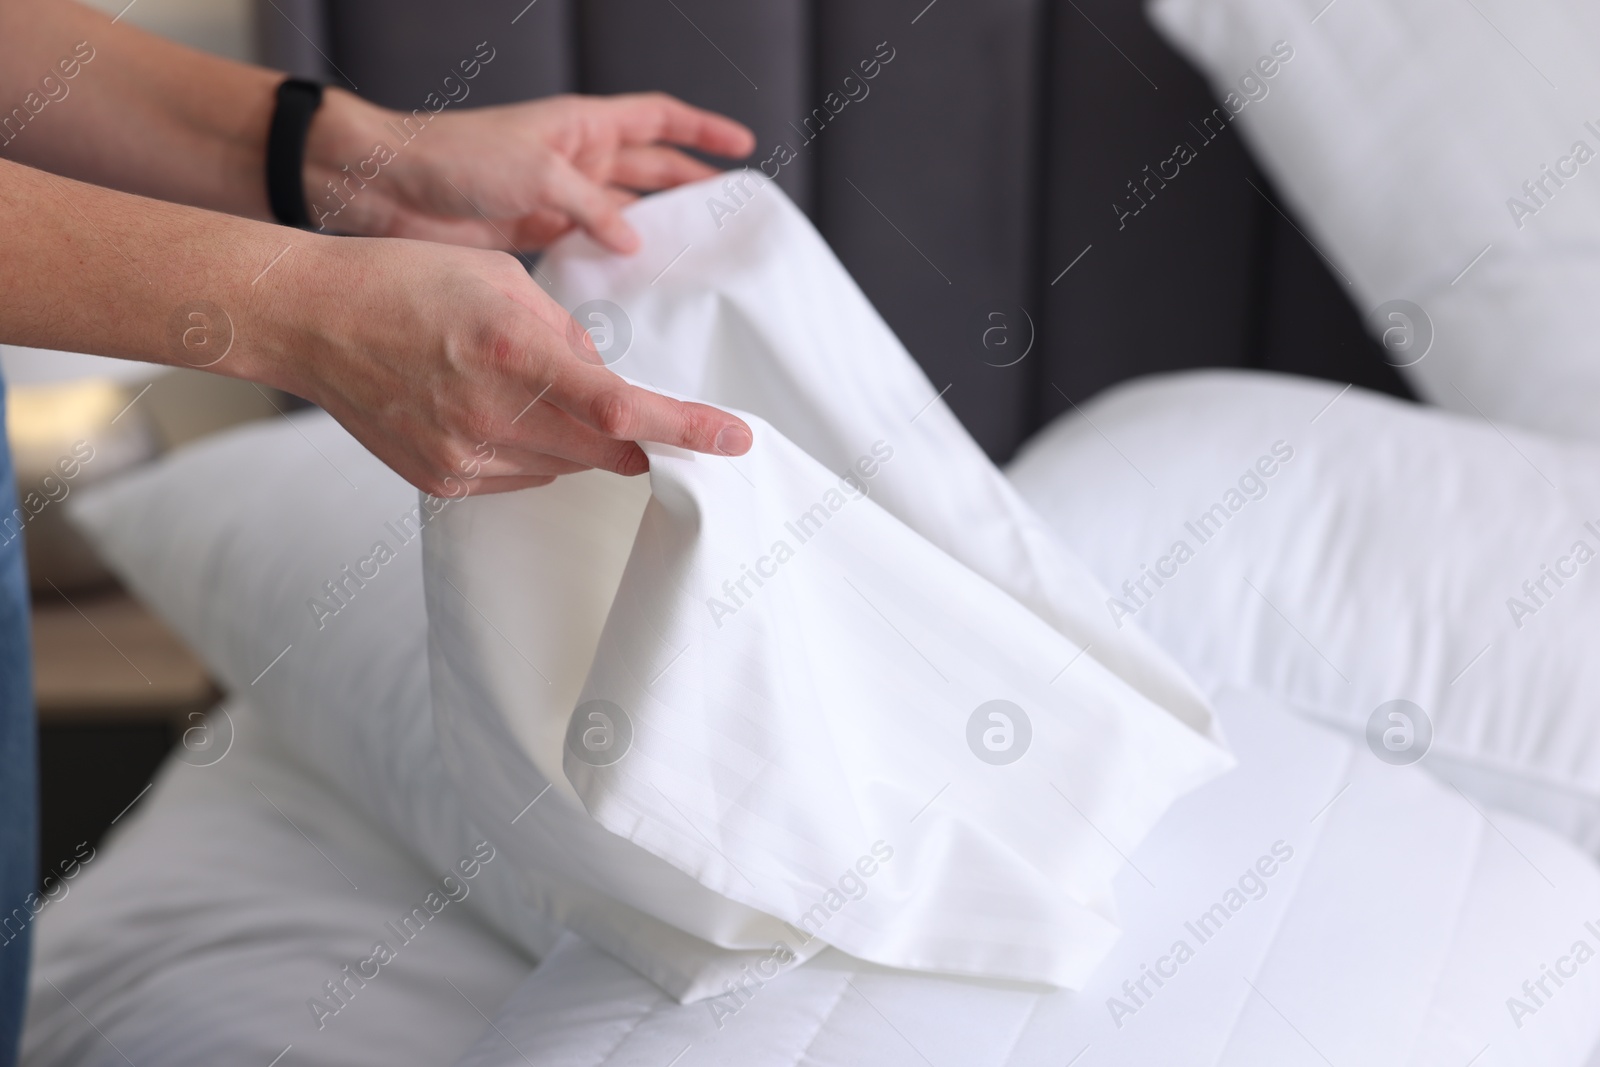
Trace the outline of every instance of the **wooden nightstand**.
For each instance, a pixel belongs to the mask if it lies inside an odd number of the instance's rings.
[[[165,626],[123,590],[114,587],[98,592],[73,594],[41,593],[33,604],[33,653],[35,698],[41,725],[86,721],[182,724],[192,711],[204,711],[215,703],[220,693],[198,660]]]
[[[47,590],[33,603],[33,659],[40,737],[41,869],[72,855],[79,842],[94,844],[145,793],[157,768],[187,727],[216,703],[221,694],[197,659],[166,627],[123,590],[113,587],[96,592],[60,594]]]

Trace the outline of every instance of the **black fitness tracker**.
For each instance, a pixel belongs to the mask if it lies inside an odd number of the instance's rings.
[[[278,223],[303,229],[311,228],[312,224],[305,197],[303,176],[306,140],[311,121],[322,100],[324,87],[316,82],[288,77],[276,89],[276,102],[268,137],[266,156],[266,185],[271,210]]]

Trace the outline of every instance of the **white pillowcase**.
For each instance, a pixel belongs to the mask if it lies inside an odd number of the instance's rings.
[[[1295,56],[1269,83],[1267,95],[1241,108],[1237,124],[1317,246],[1353,286],[1353,297],[1385,336],[1402,347],[1391,356],[1409,377],[1422,396],[1448,408],[1570,436],[1600,438],[1600,300],[1600,73],[1593,62],[1600,10],[1571,0],[1154,0],[1149,10],[1158,27],[1226,94],[1275,42],[1287,42]],[[1394,300],[1419,305],[1427,319],[1389,304]]]
[[[1256,373],[1207,371],[1148,379],[1119,387],[1037,436],[1009,469],[1016,486],[1112,590],[1106,617],[1145,628],[1209,689],[1231,684],[1277,695],[1355,733],[1367,733],[1377,746],[1394,722],[1379,706],[1400,698],[1418,705],[1410,756],[1432,746],[1423,763],[1480,800],[1551,824],[1592,852],[1600,852],[1600,662],[1588,651],[1600,622],[1600,448],[1545,438],[1327,383]]]
[[[517,815],[503,845],[545,888],[552,913],[587,937],[605,936],[586,912],[599,894],[714,945],[747,950],[827,944],[893,966],[1080,986],[1116,938],[1110,878],[1172,800],[1227,768],[1207,706],[1183,675],[1141,633],[1109,626],[1088,572],[1054,543],[962,429],[803,216],[774,185],[757,187],[729,221],[705,209],[726,187],[711,181],[648,199],[629,212],[649,252],[632,260],[602,254],[582,236],[560,243],[540,265],[555,294],[575,309],[605,299],[613,337],[632,336],[615,369],[658,388],[753,412],[754,448],[737,460],[652,446],[649,489],[605,474],[579,475],[537,492],[467,500],[445,511],[424,534],[436,719],[447,764],[480,822]],[[662,983],[684,999],[714,994],[744,965],[737,957],[682,982]]]

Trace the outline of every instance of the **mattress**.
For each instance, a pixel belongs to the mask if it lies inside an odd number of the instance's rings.
[[[264,737],[243,704],[226,707],[235,743],[213,767],[171,762],[147,797],[40,921],[37,970],[25,1046],[25,1064],[441,1064],[634,1065],[887,1065],[1340,1064],[1583,1064],[1600,1025],[1600,967],[1575,962],[1575,943],[1600,944],[1600,873],[1571,847],[1531,824],[1480,809],[1418,767],[1395,767],[1258,694],[1225,692],[1217,705],[1240,768],[1177,804],[1128,861],[1117,886],[1124,937],[1083,993],[895,972],[830,951],[770,979],[754,973],[719,997],[683,1006],[620,963],[570,935],[536,966],[504,945],[453,902],[404,943],[396,926],[443,883]],[[360,986],[344,978],[379,942],[393,943],[396,957]],[[310,1006],[337,1004],[327,985],[343,981],[344,1003],[329,1015]]]
[[[1591,972],[1575,960],[1575,943],[1600,944],[1600,873],[1543,828],[1483,811],[1416,768],[1394,768],[1337,735],[1289,716],[1262,696],[1229,692],[1217,704],[1240,762],[1239,770],[1178,804],[1130,860],[1118,885],[1125,936],[1081,994],[888,971],[828,951],[796,972],[763,983],[758,976],[712,1001],[683,1006],[575,938],[562,942],[515,993],[460,1065],[474,1067],[535,1062],[544,1067],[740,1064],[749,1067],[810,1065],[1185,1065],[1581,1064],[1600,1020],[1600,964]],[[1558,985],[1544,975],[1573,972]]]

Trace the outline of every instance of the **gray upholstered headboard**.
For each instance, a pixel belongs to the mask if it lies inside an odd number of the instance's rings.
[[[758,132],[760,161],[781,141],[795,153],[779,180],[827,239],[978,440],[1001,461],[1045,421],[1117,381],[1152,371],[1205,366],[1252,366],[1320,376],[1410,395],[1364,331],[1347,292],[1300,235],[1231,129],[1211,141],[1135,215],[1122,217],[1114,206],[1180,141],[1199,143],[1195,127],[1215,105],[1202,81],[1149,27],[1136,0],[450,0],[259,0],[260,33],[268,63],[350,87],[388,107],[414,108],[485,41],[496,57],[471,84],[467,107],[572,91],[604,93],[659,88],[742,119]],[[864,81],[860,63],[877,59],[876,76]]]

